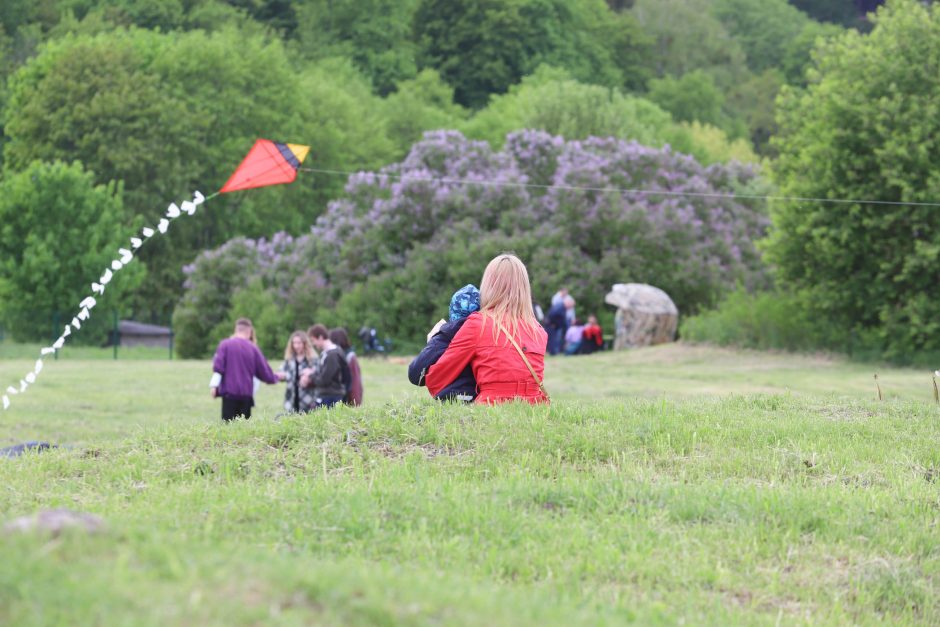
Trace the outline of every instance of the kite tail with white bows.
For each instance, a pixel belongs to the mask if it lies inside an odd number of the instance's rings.
[[[49,346],[42,348],[33,369],[20,380],[18,386],[10,385],[2,396],[2,410],[8,409],[11,404],[11,397],[25,392],[29,386],[35,382],[43,367],[43,357],[62,348],[73,331],[78,331],[89,318],[96,303],[95,295],[102,296],[106,288],[116,273],[133,260],[135,252],[149,239],[158,233],[162,235],[166,233],[171,221],[185,214],[190,216],[194,215],[198,206],[217,194],[212,194],[208,198],[198,191],[193,193],[193,199],[185,201],[179,205],[171,203],[166,212],[165,216],[161,218],[155,228],[144,227],[139,235],[130,238],[130,248],[118,248],[118,258],[114,259],[97,281],[91,283],[91,294],[82,300],[78,306],[79,311],[65,327],[60,337]]]

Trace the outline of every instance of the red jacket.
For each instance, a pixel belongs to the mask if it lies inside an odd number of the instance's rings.
[[[547,402],[548,398],[544,396],[519,353],[501,332],[499,340],[494,340],[493,321],[476,312],[469,316],[437,363],[430,367],[425,380],[430,393],[435,396],[455,379],[469,363],[472,368],[479,392],[475,402],[486,404],[498,403],[518,398],[533,403]],[[539,379],[543,381],[547,333],[538,325],[533,329],[519,328],[515,339],[524,352]]]

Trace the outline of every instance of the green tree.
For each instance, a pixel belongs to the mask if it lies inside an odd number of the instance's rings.
[[[692,152],[700,162],[706,164],[736,161],[742,163],[759,163],[760,159],[752,147],[749,141],[742,139],[729,140],[728,136],[719,128],[696,122],[681,125],[689,134],[693,147]]]
[[[525,79],[506,94],[493,97],[487,107],[476,114],[463,127],[468,137],[487,140],[494,148],[500,147],[510,131],[523,128],[538,129],[570,139],[581,139],[591,136],[611,136],[635,140],[646,145],[659,146],[669,142],[675,143],[675,125],[670,115],[646,99],[623,94],[619,91],[595,85],[586,85],[573,80],[563,71],[543,66],[532,76]]]
[[[297,38],[305,56],[314,59],[336,56],[349,57],[370,80],[376,92],[383,95],[393,91],[398,82],[412,78],[416,75],[415,48],[411,40],[412,22],[417,0],[308,0],[298,6],[298,21]]]
[[[42,21],[51,39],[69,33],[91,35],[110,32],[116,28],[134,26],[165,31],[201,29],[207,31],[217,31],[233,25],[247,32],[270,35],[274,30],[286,38],[296,29],[296,20],[292,15],[295,7],[284,0],[276,2],[260,2],[252,0],[238,0],[231,2],[224,0],[46,0],[57,7]]]
[[[0,317],[17,339],[26,341],[49,340],[53,332],[53,313],[59,311],[62,327],[78,312],[77,304],[91,293],[90,287],[118,256],[118,247],[129,247],[129,236],[135,234],[122,225],[122,206],[120,185],[95,185],[93,175],[78,164],[35,162],[18,174],[6,174],[0,185]],[[108,307],[121,303],[121,298],[141,283],[146,272],[139,262],[130,262],[109,284],[86,329],[75,339],[94,342],[103,338],[102,325],[96,324]]]
[[[748,65],[755,73],[780,66],[789,43],[800,34],[803,28],[810,18],[784,0],[714,0],[713,13],[722,23],[733,38],[740,44],[746,55]]]
[[[884,0],[789,0],[790,4],[803,11],[817,20],[855,27],[866,26],[865,13],[873,11],[882,4]]]
[[[116,25],[128,26],[133,25],[151,29],[172,30],[181,26],[184,20],[185,11],[181,0],[111,0],[111,2],[95,2],[91,4],[101,15],[105,20]]]
[[[780,62],[779,68],[789,84],[805,85],[805,77],[807,69],[812,61],[812,53],[821,40],[834,37],[842,33],[843,29],[839,25],[808,21],[795,38],[791,39],[787,46]]]
[[[630,14],[615,14],[600,0],[422,0],[415,14],[414,27],[420,65],[437,69],[445,80],[455,88],[455,100],[463,105],[479,109],[491,94],[500,94],[543,63],[564,68],[579,80],[615,87],[642,85],[648,53],[647,41]]]
[[[642,89],[649,77],[649,59],[652,41],[644,34],[634,16],[629,13],[614,13],[600,0],[527,0],[519,11],[531,26],[530,41],[526,43],[534,53],[527,63],[526,74],[543,64],[563,68],[574,78],[582,82],[618,88]]]
[[[486,108],[478,112],[461,127],[468,137],[485,140],[495,147],[501,147],[508,132],[519,129],[539,129],[571,139],[581,139],[591,136],[609,136],[632,140],[651,147],[669,144],[678,151],[691,154],[704,163],[713,163],[748,154],[739,147],[733,150],[728,147],[728,139],[723,131],[711,126],[695,129],[686,125],[676,124],[671,115],[649,100],[596,85],[586,85],[572,80],[564,71],[542,66],[536,73],[510,89],[509,93],[493,97]]]
[[[811,72],[807,89],[785,89],[779,103],[779,134],[774,143],[781,154],[774,168],[782,193],[789,196],[880,200],[902,202],[937,201],[940,191],[940,113],[940,11],[912,0],[893,0],[879,11],[870,36],[850,31],[824,46],[818,56],[819,70]],[[940,349],[940,304],[933,296],[940,281],[940,214],[935,207],[890,206],[862,203],[842,205],[792,202],[774,207],[774,229],[768,251],[784,283],[808,293],[818,312],[849,331],[876,337],[891,357],[900,358],[915,350]]]
[[[733,129],[729,131],[732,136],[742,136],[747,137],[759,153],[766,156],[773,156],[774,151],[769,142],[777,127],[775,118],[776,98],[785,81],[779,70],[770,69],[759,75],[752,75],[728,91],[724,108],[732,124],[740,124],[740,131]]]
[[[290,0],[224,0],[229,4],[244,11],[254,19],[271,27],[289,36],[293,34],[298,24],[297,16],[295,12],[295,3]]]
[[[730,87],[747,75],[746,55],[738,42],[733,39],[723,25],[711,13],[711,0],[637,0],[631,11],[647,34],[653,39],[653,71],[655,76],[661,78],[667,75],[680,76],[699,68],[713,75],[716,84],[723,88]]]
[[[425,69],[413,79],[399,83],[397,91],[389,95],[383,102],[384,117],[389,138],[395,144],[396,158],[401,158],[406,154],[414,142],[420,140],[423,133],[428,130],[455,128],[461,124],[467,116],[463,108],[453,103],[453,89],[442,81],[438,73],[433,70]]]
[[[715,84],[713,78],[702,70],[694,70],[677,79],[670,76],[652,80],[650,84],[649,99],[670,113],[677,121],[697,121],[720,127],[724,121],[722,110],[724,96]]]
[[[62,4],[61,0],[3,0],[0,4],[0,25],[6,33],[13,35],[20,28],[36,23],[41,29],[47,29],[55,23],[58,19]]]
[[[9,167],[20,170],[33,160],[80,159],[101,181],[124,181],[126,220],[139,216],[155,221],[170,201],[178,201],[196,189],[207,193],[220,187],[257,137],[314,145],[307,164],[336,170],[382,165],[393,153],[369,87],[347,63],[321,64],[298,73],[279,42],[228,27],[216,33],[193,32],[164,34],[134,29],[89,36],[67,36],[47,43],[40,54],[11,78],[6,130],[9,140],[4,154]],[[136,304],[149,309],[174,300],[182,280],[180,268],[200,250],[240,234],[259,236],[281,230],[301,232],[314,220],[327,200],[342,191],[341,177],[307,177],[304,183],[221,197],[188,221],[186,229],[175,229],[141,255],[151,272]]]
[[[796,83],[802,80],[804,68],[810,61],[810,52],[814,46],[817,38],[838,34],[842,29],[836,25],[818,23],[784,0],[714,0],[713,13],[722,23],[731,35],[742,47],[747,57],[747,64],[756,74],[772,69],[782,70],[789,82]]]
[[[529,52],[528,38],[531,28],[521,13],[523,0],[422,0],[417,9],[414,20],[415,39],[418,46],[420,66],[437,69],[445,80],[455,88],[455,100],[463,105],[476,108],[484,105],[490,94],[502,93],[523,76],[527,68]]]

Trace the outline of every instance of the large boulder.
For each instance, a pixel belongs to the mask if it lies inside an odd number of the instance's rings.
[[[678,310],[669,296],[661,289],[645,284],[615,284],[605,298],[605,302],[616,307],[614,350],[643,347],[675,341],[678,321]]]

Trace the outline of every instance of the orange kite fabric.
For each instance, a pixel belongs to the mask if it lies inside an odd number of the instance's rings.
[[[279,143],[264,139],[258,139],[245,158],[219,192],[224,193],[293,182],[296,177],[298,168],[309,152],[309,146]]]

